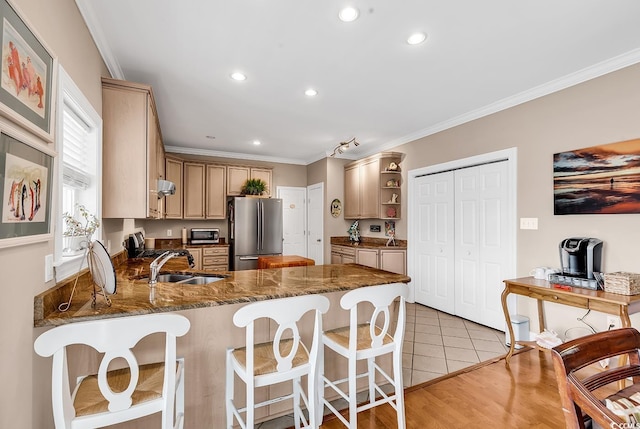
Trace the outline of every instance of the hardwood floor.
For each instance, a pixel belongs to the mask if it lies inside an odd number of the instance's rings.
[[[469,428],[516,429],[520,428],[553,429],[564,428],[564,422],[550,352],[533,349],[520,352],[511,359],[510,368],[505,367],[504,359],[496,359],[488,364],[482,364],[464,369],[445,378],[436,379],[405,390],[407,429],[432,429]],[[358,414],[358,429],[396,428],[396,413],[390,406],[384,405]],[[326,419],[321,429],[340,429],[345,428],[337,418]]]

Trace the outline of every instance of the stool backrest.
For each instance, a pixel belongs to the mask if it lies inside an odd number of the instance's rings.
[[[407,284],[401,283],[390,284],[364,287],[353,290],[345,294],[340,301],[341,307],[346,310],[350,310],[350,327],[351,331],[349,348],[356,351],[358,339],[356,333],[358,322],[358,304],[368,302],[372,304],[374,308],[370,321],[371,348],[377,348],[383,346],[383,341],[389,330],[391,321],[389,309],[392,303],[398,298],[400,298],[398,315],[395,333],[392,335],[394,342],[400,346],[403,340],[406,316],[405,302],[409,294],[409,289]],[[383,325],[380,326],[376,324],[380,315],[383,315]],[[376,325],[380,330],[378,333],[376,329]]]
[[[116,318],[74,323],[57,327],[43,333],[36,339],[34,346],[35,352],[44,357],[53,356],[52,379],[53,410],[56,427],[69,427],[69,423],[75,416],[72,396],[69,385],[66,351],[67,346],[78,344],[87,345],[104,354],[98,372],[98,383],[101,393],[109,402],[109,412],[115,412],[125,410],[131,406],[132,402],[131,396],[137,384],[139,374],[138,363],[131,349],[143,338],[154,333],[166,333],[163,397],[173,405],[173,394],[175,387],[176,337],[186,334],[190,327],[190,322],[186,317],[176,314],[152,314],[147,315]],[[120,357],[127,362],[131,375],[128,388],[121,392],[113,392],[107,381],[107,372],[111,361]]]
[[[254,322],[259,319],[266,318],[274,320],[278,325],[273,341],[273,350],[277,363],[277,372],[288,372],[293,366],[293,360],[300,346],[300,335],[297,323],[303,315],[310,311],[315,311],[313,342],[309,354],[312,359],[316,356],[320,346],[320,337],[322,333],[322,319],[321,315],[327,312],[330,304],[328,299],[321,295],[306,295],[302,296],[256,302],[241,308],[234,314],[233,321],[236,326],[246,328],[246,371],[253,375],[254,367]],[[293,343],[290,351],[285,357],[281,353],[280,343],[283,333],[287,330],[291,330]]]

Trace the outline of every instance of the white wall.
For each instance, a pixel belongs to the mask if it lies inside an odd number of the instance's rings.
[[[404,171],[513,147],[518,148],[518,163],[517,216],[539,218],[539,230],[517,230],[517,276],[527,276],[531,268],[538,266],[559,266],[558,245],[562,239],[574,236],[596,237],[604,240],[603,266],[605,271],[623,271],[640,272],[637,244],[640,240],[640,214],[553,216],[553,153],[639,138],[640,134],[640,65],[635,65],[547,96],[392,149],[406,154],[402,166]],[[547,325],[562,335],[569,327],[584,326],[576,318],[585,315],[584,311],[544,304],[547,310]],[[520,298],[519,312],[530,317],[532,331],[538,330],[535,300]],[[606,329],[604,314],[594,314],[585,319],[599,330]],[[402,205],[403,221],[397,223],[398,238],[406,238],[406,197]],[[406,196],[406,181],[401,192]],[[638,316],[631,321],[640,321]]]

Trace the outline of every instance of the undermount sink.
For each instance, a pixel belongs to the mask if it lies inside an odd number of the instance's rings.
[[[169,274],[160,274],[157,278],[157,282],[162,282],[182,284],[195,285],[202,285],[211,283],[217,281],[221,280],[225,277],[213,276],[207,276],[187,274],[167,273]],[[150,280],[146,277],[140,280]]]
[[[157,276],[157,281],[160,282],[178,282],[186,280],[193,278],[193,275],[185,274],[175,274],[171,273],[169,274],[162,274]]]
[[[189,279],[178,282],[178,283],[182,284],[186,284],[199,285],[208,284],[217,281],[222,280],[222,278],[220,277],[208,276],[197,276]]]

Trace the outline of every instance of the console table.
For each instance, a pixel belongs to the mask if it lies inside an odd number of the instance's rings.
[[[515,344],[516,343],[507,305],[507,295],[512,294],[527,296],[537,300],[538,318],[540,329],[542,332],[545,327],[543,302],[547,301],[579,308],[588,309],[619,316],[623,327],[631,327],[629,315],[640,312],[640,295],[628,296],[583,288],[552,284],[545,280],[541,280],[530,277],[505,280],[505,287],[501,296],[501,300],[507,327],[511,339],[510,348],[505,360],[507,365],[514,352]]]

